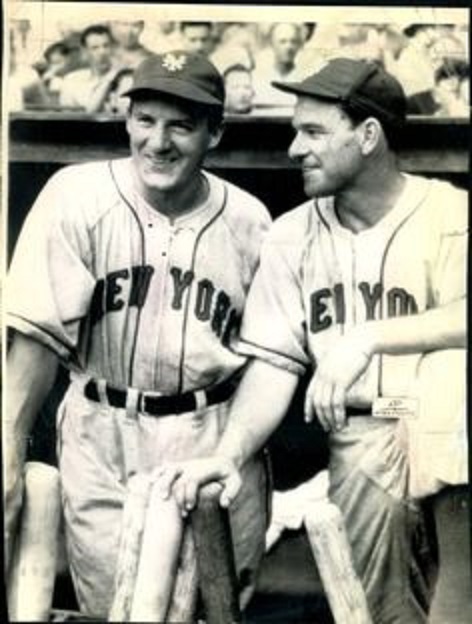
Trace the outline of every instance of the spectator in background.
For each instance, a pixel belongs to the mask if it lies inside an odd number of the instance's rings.
[[[278,23],[273,25],[269,33],[269,47],[258,54],[255,60],[254,80],[256,105],[293,105],[295,98],[290,94],[284,93],[272,87],[271,82],[280,80],[289,81],[296,81],[302,77],[299,69],[296,65],[296,56],[304,43],[302,25],[291,23]]]
[[[462,80],[469,75],[469,65],[464,61],[456,59],[444,59],[442,64],[435,70],[435,84],[433,88],[413,95],[408,98],[408,114],[429,115],[448,117],[460,117],[468,115],[468,108],[467,104],[463,99],[460,92],[460,85]]]
[[[152,52],[143,45],[140,40],[144,27],[144,20],[127,21],[121,20],[114,20],[110,22],[110,30],[115,43],[115,48],[114,53],[115,59],[121,67],[134,69],[142,61],[152,55]]]
[[[130,68],[124,68],[118,72],[115,78],[110,85],[110,88],[104,99],[101,109],[104,112],[115,115],[125,115],[129,106],[129,98],[122,95],[131,88],[133,80],[133,70]]]
[[[45,63],[45,67],[41,77],[43,83],[47,91],[51,107],[55,107],[59,105],[59,100],[64,78],[73,68],[71,65],[71,56],[69,48],[62,40],[54,43],[47,47],[43,54]]]
[[[9,43],[10,47],[9,64],[9,74],[7,86],[8,100],[8,108],[10,112],[16,112],[28,109],[47,108],[49,103],[48,95],[38,73],[34,68],[27,64],[19,61],[16,41],[14,36],[10,32]]]
[[[229,113],[242,114],[247,114],[251,112],[253,106],[254,92],[252,81],[252,75],[250,69],[240,63],[229,67],[224,71],[223,75],[226,93],[225,104],[225,111]]]
[[[431,48],[439,37],[434,24],[412,24],[404,28],[403,32],[407,40],[407,44],[400,54],[397,63],[391,69],[404,88],[405,93],[407,97],[420,92],[434,88],[434,67],[430,52]]]
[[[199,53],[209,57],[215,47],[215,43],[213,33],[213,26],[211,22],[193,22],[187,21],[180,24],[180,30],[182,37],[183,46],[186,51],[194,53]]]
[[[71,72],[64,77],[59,100],[62,107],[79,109],[91,113],[100,112],[104,100],[110,89],[112,83],[122,68],[116,64],[113,58],[113,39],[109,27],[102,25],[92,25],[84,30],[81,37],[81,41],[90,67]]]
[[[258,42],[259,32],[257,28],[257,24],[241,23],[225,23],[220,31],[219,36],[218,45],[211,55],[210,60],[223,75],[230,68],[236,65],[243,65],[247,70],[252,71],[254,67],[254,56],[259,47]]]
[[[379,45],[381,49],[381,59],[383,67],[389,73],[395,74],[396,65],[406,44],[406,39],[401,29],[399,29],[395,24],[379,24],[378,31]]]

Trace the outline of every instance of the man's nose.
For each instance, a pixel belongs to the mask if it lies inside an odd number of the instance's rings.
[[[306,155],[307,151],[306,144],[302,137],[300,132],[297,132],[292,142],[289,147],[288,154],[290,158],[294,160],[298,160]]]
[[[170,145],[170,138],[168,130],[163,124],[157,123],[154,127],[150,138],[150,142],[153,149],[160,151],[168,149]]]

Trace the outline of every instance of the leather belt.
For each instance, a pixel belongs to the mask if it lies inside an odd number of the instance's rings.
[[[138,399],[138,411],[146,415],[158,417],[174,415],[195,411],[201,403],[197,398],[197,394],[203,394],[205,399],[204,403],[208,406],[226,401],[231,397],[235,390],[238,380],[233,377],[221,383],[207,389],[194,392],[186,392],[178,395],[166,396],[160,396],[144,392],[139,392]],[[127,390],[114,387],[106,383],[105,392],[110,407],[125,408],[127,403]],[[90,379],[84,387],[84,396],[92,401],[100,402],[100,398],[97,383],[94,379]]]

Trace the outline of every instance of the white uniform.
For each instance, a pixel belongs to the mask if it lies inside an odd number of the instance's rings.
[[[171,221],[154,210],[135,192],[131,159],[68,166],[55,174],[41,192],[25,223],[11,266],[8,325],[52,348],[71,369],[72,382],[58,415],[58,445],[70,561],[80,606],[85,613],[106,615],[111,598],[115,559],[127,476],[134,471],[150,470],[163,461],[195,457],[212,452],[225,425],[229,400],[206,407],[203,403],[194,411],[157,417],[139,413],[134,420],[137,448],[130,444],[129,416],[135,391],[127,392],[127,410],[85,398],[83,389],[92,376],[99,394],[104,399],[104,382],[119,389],[130,388],[172,397],[215,386],[242,370],[247,359],[233,351],[230,344],[237,335],[245,299],[258,262],[261,239],[271,221],[267,210],[255,197],[205,171],[210,191],[206,203],[191,213]],[[253,583],[253,574],[262,553],[265,521],[264,474],[255,461],[233,515],[237,562],[247,584]]]
[[[249,294],[238,349],[242,353],[255,356],[299,375],[317,361],[336,339],[348,328],[365,321],[419,313],[452,302],[466,295],[467,195],[447,183],[408,175],[404,190],[395,207],[373,227],[355,234],[340,224],[334,211],[332,198],[310,200],[277,220],[263,245],[260,265]],[[330,435],[330,496],[343,510],[356,564],[366,589],[373,619],[376,624],[393,621],[424,622],[427,610],[430,561],[424,558],[428,551],[414,548],[421,544],[424,530],[419,512],[408,495],[408,464],[406,452],[400,443],[398,421],[377,419],[367,414],[376,397],[410,397],[421,355],[390,356],[376,354],[367,370],[347,393],[347,406],[367,415],[349,419],[348,428]],[[457,462],[452,462],[451,483],[457,483]],[[461,465],[468,466],[464,457]]]

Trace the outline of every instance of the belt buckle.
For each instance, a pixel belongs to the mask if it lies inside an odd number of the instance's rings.
[[[138,397],[137,408],[138,412],[143,414],[147,414],[146,405],[146,393],[142,392],[140,392]]]

